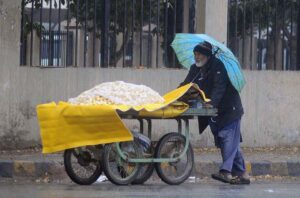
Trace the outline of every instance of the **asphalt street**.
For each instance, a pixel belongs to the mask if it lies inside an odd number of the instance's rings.
[[[170,186],[160,182],[151,182],[144,185],[126,186],[118,186],[114,185],[109,182],[101,183],[97,183],[90,186],[80,186],[69,182],[65,183],[40,183],[24,181],[0,181],[0,198],[33,198],[37,197],[42,198],[89,198],[126,197],[132,197],[136,198],[145,197],[196,197],[215,197],[232,198],[236,197],[249,198],[267,198],[269,197],[274,198],[278,197],[282,198],[295,197],[300,198],[300,179],[297,180],[263,181],[254,182],[249,186],[234,186],[217,182],[212,180],[206,181],[188,182],[178,186]]]

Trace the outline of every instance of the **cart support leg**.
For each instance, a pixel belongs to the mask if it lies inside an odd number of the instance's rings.
[[[144,124],[143,119],[138,119],[138,120],[140,124],[140,133],[143,134],[144,132]]]
[[[185,127],[185,133],[184,135],[186,140],[185,142],[185,146],[183,152],[181,154],[178,158],[179,159],[183,157],[186,153],[189,147],[190,141],[190,136],[189,125],[189,121],[188,119],[184,119]]]
[[[182,134],[182,120],[180,119],[175,120],[177,121],[178,125],[178,133]]]
[[[152,137],[152,123],[151,119],[147,119],[148,131],[148,136],[150,140]]]

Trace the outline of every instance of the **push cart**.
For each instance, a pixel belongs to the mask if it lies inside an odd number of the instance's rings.
[[[158,142],[151,141],[152,135],[152,121],[157,120],[162,118],[147,116],[140,116],[139,112],[132,110],[125,112],[118,111],[119,116],[123,119],[139,120],[140,125],[139,134],[134,133],[134,141],[130,142],[124,142],[101,145],[91,146],[69,149],[64,152],[64,162],[66,171],[70,178],[75,182],[82,185],[89,185],[95,182],[99,177],[103,171],[109,180],[113,183],[119,185],[142,184],[150,178],[155,168],[159,177],[166,183],[172,185],[177,185],[185,181],[190,176],[194,163],[194,158],[193,149],[190,143],[190,136],[189,121],[200,116],[217,116],[217,110],[210,107],[202,107],[200,108],[190,108],[179,116],[167,119],[177,121],[178,130],[175,132],[168,133],[161,137]]]

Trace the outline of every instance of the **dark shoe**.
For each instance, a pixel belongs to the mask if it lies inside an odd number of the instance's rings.
[[[230,181],[230,184],[235,185],[249,185],[251,182],[249,177],[239,176],[235,177]]]
[[[233,178],[232,177],[231,173],[226,171],[220,171],[220,172],[216,174],[212,174],[211,177],[216,180],[226,183],[230,183]]]

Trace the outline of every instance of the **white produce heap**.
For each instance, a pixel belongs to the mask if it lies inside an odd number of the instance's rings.
[[[118,81],[114,82],[109,82],[98,85],[93,88],[82,93],[78,97],[69,99],[69,103],[76,105],[101,105],[105,104],[122,105],[136,106],[148,104],[159,103],[163,103],[164,99],[157,92],[146,86],[142,85],[137,85],[129,83],[126,83],[122,81]]]

